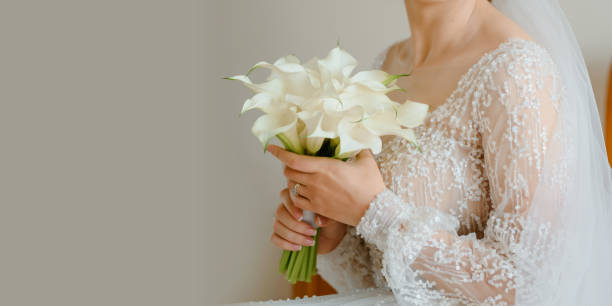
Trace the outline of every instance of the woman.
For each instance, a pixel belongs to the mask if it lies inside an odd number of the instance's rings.
[[[376,156],[365,150],[349,162],[293,154],[271,145],[268,150],[284,164],[288,187],[281,192],[282,203],[277,209],[271,241],[282,249],[293,250],[312,243],[313,228],[302,220],[302,210],[314,211],[321,227],[318,270],[341,294],[336,296],[300,301],[306,304],[338,304],[349,302],[370,305],[374,302],[410,305],[607,305],[612,298],[609,288],[612,272],[610,234],[611,178],[592,91],[580,52],[562,12],[554,0],[502,0],[494,6],[484,0],[404,0],[412,36],[385,49],[381,69],[391,73],[413,73],[397,83],[408,92],[394,92],[389,96],[396,101],[410,99],[430,104],[430,112],[424,124],[416,129],[420,150],[400,138],[385,137],[382,152]],[[373,287],[384,289],[343,294],[352,290]]]

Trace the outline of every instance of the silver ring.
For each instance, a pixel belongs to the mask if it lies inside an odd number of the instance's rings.
[[[292,193],[293,197],[297,197],[298,196],[298,192],[297,188],[299,184],[300,183],[296,183],[296,185],[295,183],[291,190],[291,195]]]

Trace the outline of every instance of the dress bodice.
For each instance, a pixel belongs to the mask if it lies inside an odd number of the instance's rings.
[[[429,113],[423,124],[415,129],[418,147],[399,137],[386,138],[380,153],[375,156],[387,189],[370,204],[380,206],[378,212],[368,211],[357,228],[349,227],[348,233],[337,248],[329,254],[320,256],[319,269],[322,275],[340,291],[348,288],[379,287],[404,288],[406,298],[415,301],[435,301],[439,304],[467,303],[470,299],[487,301],[494,304],[504,299],[503,295],[471,296],[469,287],[453,292],[443,292],[442,287],[463,286],[461,278],[479,278],[484,274],[497,275],[497,288],[517,288],[523,280],[517,280],[512,277],[512,268],[498,267],[508,263],[505,249],[514,243],[507,230],[513,230],[526,209],[529,188],[537,179],[543,156],[547,154],[547,146],[550,117],[557,109],[560,92],[555,66],[546,50],[530,40],[511,38],[486,53],[462,76],[456,87],[444,103]],[[431,207],[429,211],[411,216],[420,220],[406,222],[419,230],[405,229],[412,233],[395,236],[398,246],[389,246],[389,228],[401,210],[391,210],[395,216],[379,217],[385,214],[385,208],[394,206]],[[471,249],[444,247],[434,250],[434,245],[423,242],[443,229],[455,235],[450,244],[470,245]],[[421,259],[421,265],[444,262],[451,267],[434,267],[418,272],[414,262],[427,251],[427,247],[431,247],[431,259]],[[414,264],[412,269],[385,270],[383,261],[391,262],[401,257]],[[422,278],[426,273],[439,275],[456,273],[455,277],[446,277],[447,286],[439,286]],[[379,70],[389,47],[374,60],[374,68]],[[401,280],[393,279],[396,272],[414,274],[413,277],[400,276]],[[422,239],[417,251],[410,249],[413,242]],[[484,260],[482,266],[475,265],[478,260]],[[499,266],[492,269],[486,263]]]

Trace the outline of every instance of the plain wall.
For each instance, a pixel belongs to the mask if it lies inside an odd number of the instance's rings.
[[[204,59],[213,55],[205,53],[204,20],[211,11],[205,1],[111,0],[100,1],[58,0],[54,1],[2,1],[0,13],[0,305],[202,305],[204,300],[204,206],[204,127]]]
[[[304,60],[314,56],[324,57],[337,41],[362,62],[357,69],[369,69],[372,59],[390,43],[408,37],[409,31],[402,1],[330,0],[173,0],[117,0],[95,1],[60,0],[56,1],[4,1],[0,13],[0,189],[0,305],[213,305],[219,303],[289,297],[290,287],[276,269],[281,252],[269,243],[273,215],[284,183],[281,164],[263,150],[249,129],[258,114],[255,110],[238,118],[238,113],[249,92],[245,87],[220,77],[244,73],[253,63],[294,53]],[[598,101],[603,104],[608,67],[612,56],[612,3],[608,1],[562,1],[586,56]],[[253,76],[259,80],[266,74],[256,71]]]

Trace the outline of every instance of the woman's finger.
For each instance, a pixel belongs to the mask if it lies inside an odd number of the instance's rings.
[[[328,225],[330,220],[329,218],[322,216],[317,214],[315,217],[315,224],[320,227],[324,227]]]
[[[302,196],[298,194],[297,196],[291,196],[291,200],[293,201],[293,205],[298,208],[304,210],[315,211],[312,204],[309,199]]]
[[[374,156],[370,149],[362,149],[355,157],[356,160],[360,160],[369,159],[374,160]]]
[[[283,173],[285,177],[289,180],[305,185],[309,185],[312,180],[313,176],[314,176],[313,173],[307,173],[296,170],[286,165],[285,164]]]
[[[293,231],[307,236],[313,236],[316,234],[316,230],[312,226],[305,222],[300,222],[295,220],[285,208],[284,206],[279,206],[283,208],[278,211],[275,219]]]
[[[296,251],[301,249],[301,246],[296,244],[291,243],[278,236],[277,234],[273,233],[270,238],[270,241],[277,246],[282,249],[292,251]]]
[[[288,180],[288,188],[291,199],[295,201],[296,198],[301,197],[305,198],[309,200],[310,200],[312,195],[311,188],[307,185],[290,180]],[[294,187],[296,184],[300,184],[296,188]],[[296,194],[292,193],[296,191]]]
[[[303,210],[295,206],[291,198],[289,192],[290,194],[289,188],[286,188],[281,191],[280,195],[282,204],[297,221],[301,221],[303,217]]]
[[[288,228],[278,220],[274,224],[274,233],[285,240],[291,243],[299,245],[310,246],[314,245],[314,241],[311,237],[297,233]]]
[[[292,168],[302,172],[311,173],[320,170],[324,169],[328,162],[328,158],[315,157],[311,156],[301,155],[287,151],[278,146],[274,145],[269,145],[266,150],[273,155],[286,165]]]

